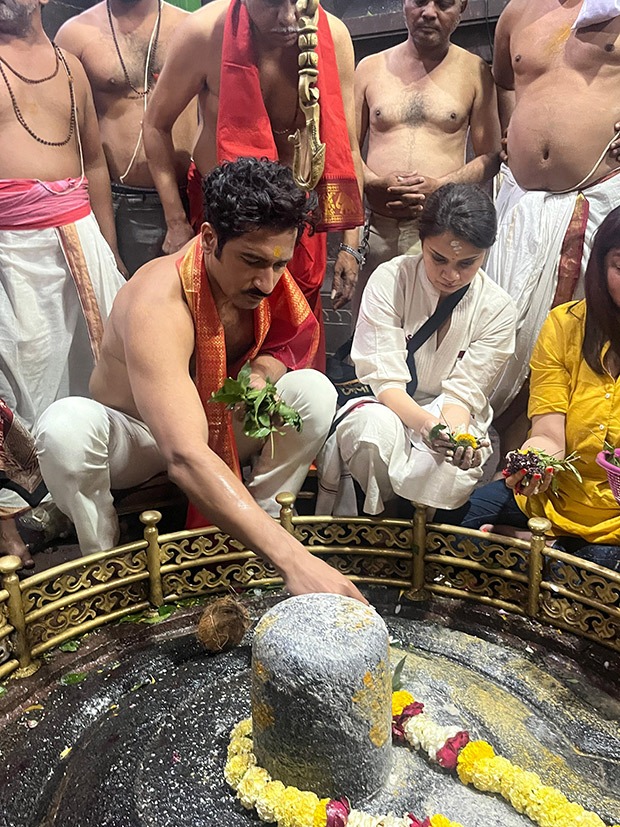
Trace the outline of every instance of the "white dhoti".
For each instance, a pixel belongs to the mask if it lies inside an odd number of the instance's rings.
[[[98,352],[104,322],[110,311],[115,295],[124,281],[117,269],[114,257],[88,205],[88,195],[84,192],[87,214],[67,224],[35,229],[0,229],[0,396],[27,429],[32,430],[40,414],[55,400],[70,395],[88,395],[89,378]],[[0,491],[0,508],[5,514],[25,508],[26,504],[16,493]],[[56,209],[60,209],[64,196],[48,194],[43,188],[41,199],[50,199]],[[6,192],[0,203],[0,226],[6,226],[6,199]],[[10,221],[16,221],[14,211]]]
[[[56,504],[74,523],[82,553],[87,554],[113,547],[119,540],[119,525],[111,490],[133,487],[166,470],[166,464],[148,427],[141,421],[89,399],[72,397],[56,402],[41,416],[37,427],[36,438],[39,461],[43,477]],[[234,420],[235,437],[240,460],[246,471],[246,486],[260,507],[273,516],[278,516],[280,508],[274,498],[279,492],[288,491],[297,496],[306,477],[310,465],[321,448],[332,422],[336,405],[336,392],[327,378],[316,371],[308,369],[288,372],[276,384],[280,397],[300,413],[304,424],[300,433],[286,426],[273,438],[273,456],[271,441],[255,440],[243,435],[240,421]]]
[[[503,412],[518,393],[528,374],[531,353],[543,323],[553,305],[558,285],[558,272],[562,267],[572,268],[577,276],[572,295],[561,296],[555,303],[583,297],[583,278],[595,231],[610,211],[620,204],[620,174],[585,188],[582,192],[558,193],[522,190],[518,185],[508,167],[503,166],[504,180],[497,199],[498,235],[485,267],[487,274],[513,298],[517,307],[517,335],[515,352],[509,359],[490,397],[491,404],[497,416]]]
[[[316,513],[351,515],[350,476],[358,482],[365,493],[364,512],[374,515],[383,511],[386,503],[398,496],[434,508],[456,508],[466,502],[483,473],[482,465],[465,471],[446,461],[444,457],[430,450],[416,433],[405,427],[399,417],[387,407],[379,403],[358,406],[342,419],[320,457],[321,489]],[[442,395],[431,403],[421,406],[431,414],[439,417],[446,398]],[[483,465],[492,454],[492,448],[481,448]]]

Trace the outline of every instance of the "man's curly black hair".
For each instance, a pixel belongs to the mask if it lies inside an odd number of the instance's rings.
[[[313,230],[315,224],[318,201],[316,194],[303,191],[295,184],[291,170],[277,162],[244,157],[232,162],[226,162],[213,169],[203,180],[203,187],[205,219],[215,230],[218,240],[216,254],[218,259],[226,242],[249,232],[265,228],[281,231],[289,229],[298,229],[298,239],[306,226]]]

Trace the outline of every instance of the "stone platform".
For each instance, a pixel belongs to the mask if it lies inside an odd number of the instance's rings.
[[[256,827],[258,820],[239,806],[221,776],[230,727],[250,711],[250,650],[249,643],[226,655],[206,657],[192,635],[198,610],[185,610],[154,627],[120,626],[89,636],[75,655],[61,655],[27,683],[12,681],[0,705],[0,826],[5,827],[211,827]],[[609,824],[620,823],[620,743],[618,739],[620,704],[607,677],[618,666],[600,649],[601,663],[592,670],[532,639],[528,642],[514,638],[511,618],[502,620],[503,630],[480,634],[448,627],[440,618],[451,601],[434,601],[435,615],[407,619],[394,601],[384,601],[384,613],[392,638],[392,666],[407,653],[404,683],[437,721],[469,728],[473,736],[488,739],[500,754],[541,775],[546,783],[557,786],[570,798],[595,811]],[[375,813],[414,811],[421,815],[441,812],[469,827],[524,827],[532,824],[502,801],[470,789],[407,748],[398,747],[387,790],[374,797],[367,809]],[[255,618],[277,598],[250,603]],[[59,677],[85,673],[84,680],[63,686]]]

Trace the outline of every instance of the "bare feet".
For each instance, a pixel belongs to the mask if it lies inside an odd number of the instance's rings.
[[[10,518],[8,519],[0,519],[0,556],[7,555],[14,555],[19,557],[22,561],[22,567],[26,569],[34,569],[35,563],[27,547],[19,533],[14,519]]]

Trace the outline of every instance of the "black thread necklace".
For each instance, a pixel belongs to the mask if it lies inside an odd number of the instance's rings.
[[[36,79],[27,78],[14,70],[4,59],[0,57],[0,72],[9,92],[15,116],[22,127],[38,142],[46,146],[55,147],[61,147],[67,145],[74,134],[76,123],[76,112],[74,82],[70,69],[63,54],[56,44],[52,44],[56,57],[56,67],[52,74],[44,78]],[[67,75],[70,99],[70,118],[68,135],[63,141],[49,141],[36,134],[26,121],[20,109],[4,67],[5,66],[20,80],[27,84],[34,85],[48,81],[57,76],[61,62]]]
[[[145,67],[148,80],[145,90],[138,90],[132,83],[126,65],[122,56],[115,29],[111,9],[111,0],[106,0],[106,6],[109,24],[115,48],[124,76],[126,82],[132,91],[139,97],[146,97],[149,93],[152,87],[153,77],[153,69],[158,43],[162,10],[162,0],[159,0],[158,7],[158,11],[154,31],[153,45],[148,60],[148,66]]]

